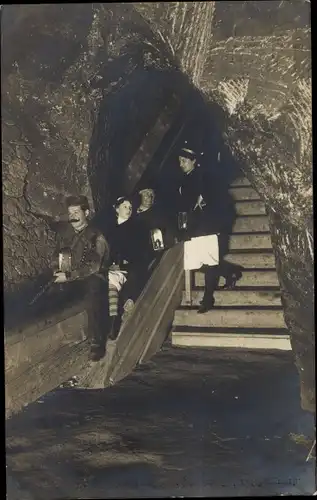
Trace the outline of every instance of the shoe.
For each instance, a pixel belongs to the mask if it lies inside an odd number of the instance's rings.
[[[201,301],[200,305],[197,312],[198,314],[202,314],[207,312],[213,308],[214,306],[215,301],[214,298],[212,300],[207,302]]]
[[[125,313],[126,312],[131,312],[134,306],[134,301],[131,299],[127,299],[127,300],[124,305],[123,308]]]
[[[129,318],[133,310],[135,304],[133,300],[132,299],[128,299],[125,303],[123,307],[122,322],[123,324]]]
[[[225,283],[223,287],[225,289],[234,289],[236,285],[236,282],[241,279],[242,275],[242,273],[241,271],[237,271],[230,276],[225,278],[226,279]]]
[[[105,353],[105,348],[99,344],[96,344],[92,343],[91,346],[90,350],[90,354],[89,359],[94,362],[96,362],[100,360],[104,357]]]

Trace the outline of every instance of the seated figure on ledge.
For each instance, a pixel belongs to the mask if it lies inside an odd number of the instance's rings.
[[[89,222],[89,205],[86,196],[71,196],[66,199],[68,215],[68,222],[59,222],[54,225],[57,235],[56,247],[51,265],[54,275],[53,282],[57,284],[67,283],[81,280],[84,284],[86,300],[86,309],[88,317],[88,338],[91,344],[91,360],[96,361],[103,357],[106,349],[106,337],[108,317],[107,307],[108,301],[108,284],[109,246],[103,234]]]
[[[108,276],[109,278],[109,304],[110,326],[109,340],[114,341],[117,339],[120,330],[121,322],[121,313],[122,291],[127,281],[130,274],[130,253],[129,234],[131,231],[131,225],[130,220],[132,213],[132,204],[129,198],[123,196],[118,198],[114,204],[106,211],[104,225],[108,240],[110,243],[110,264]],[[123,308],[133,307],[134,303],[131,299],[128,304],[124,304]]]

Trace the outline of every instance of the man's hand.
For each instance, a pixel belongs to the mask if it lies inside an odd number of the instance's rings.
[[[58,271],[54,273],[55,280],[54,283],[63,283],[67,281],[66,273]]]
[[[198,207],[202,210],[206,205],[206,203],[202,196],[203,195],[199,195],[197,199],[197,201],[195,205],[194,210]]]

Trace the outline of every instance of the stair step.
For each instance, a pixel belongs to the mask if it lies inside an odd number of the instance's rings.
[[[239,265],[246,268],[255,268],[259,269],[264,268],[275,268],[275,257],[273,252],[267,251],[269,252],[259,251],[260,252],[253,251],[248,252],[240,253],[230,253],[226,255],[225,260],[234,264]]]
[[[281,306],[281,295],[279,290],[256,290],[237,289],[233,290],[216,290],[214,294],[215,302],[216,306],[247,306],[251,305],[262,306]],[[198,306],[203,298],[203,290],[192,290],[192,306]],[[185,293],[184,291],[183,294],[181,305],[185,306],[187,305]]]
[[[202,326],[207,327],[230,327],[259,328],[263,327],[278,328],[285,328],[283,312],[282,308],[278,307],[221,307],[215,307],[211,310],[204,314],[197,314],[197,309],[193,308],[180,308],[175,311],[173,326],[191,326],[198,327]]]
[[[213,347],[253,349],[275,349],[291,351],[290,338],[287,329],[260,329],[256,330],[241,329],[240,331],[225,329],[213,329],[209,331],[190,329],[184,330],[180,328],[172,332],[172,345],[184,347]]]
[[[234,224],[232,229],[232,233],[260,232],[269,232],[270,230],[268,217],[265,215],[258,215],[256,216],[245,216],[237,217]]]
[[[244,200],[246,201],[236,201],[235,204],[235,209],[237,216],[242,215],[264,215],[266,214],[266,210],[265,205],[262,201],[254,200],[256,201],[248,201]]]
[[[251,184],[248,178],[244,177],[240,177],[231,182],[231,186],[233,187],[246,186],[251,186]]]
[[[259,194],[258,194],[256,190],[251,187],[245,186],[242,186],[238,187],[234,187],[229,189],[229,192],[234,200],[259,200],[261,199]]]
[[[229,246],[229,250],[253,249],[258,248],[264,249],[268,249],[272,248],[272,245],[270,233],[242,233],[238,234],[230,235]]]
[[[242,276],[240,280],[238,280],[236,284],[237,288],[241,287],[250,286],[259,286],[257,287],[269,286],[278,287],[279,283],[277,273],[275,269],[265,269],[261,270],[242,270]],[[205,283],[204,277],[204,273],[197,271],[194,274],[194,287],[204,287]],[[225,280],[222,276],[219,281],[219,287],[224,286]]]

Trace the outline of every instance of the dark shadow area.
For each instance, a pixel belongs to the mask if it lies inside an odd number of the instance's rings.
[[[49,280],[48,276],[45,274],[36,279],[32,284],[29,283],[22,287],[19,295],[15,294],[11,297],[6,298],[4,302],[4,314],[5,328],[9,336],[10,331],[20,329],[21,331],[27,328],[36,322],[54,319],[56,315],[77,304],[79,305],[84,298],[85,294],[84,290],[83,283],[79,282],[69,284],[62,286],[55,284],[46,292],[32,305],[28,304]]]
[[[298,377],[290,353],[227,350],[173,349],[166,347],[162,352],[115,387],[104,391],[88,391],[61,389],[42,397],[42,404],[33,403],[20,415],[7,421],[7,460],[10,467],[27,490],[53,498],[51,486],[60,497],[70,487],[74,498],[84,487],[84,497],[102,498],[106,489],[116,497],[123,493],[130,497],[139,495],[143,490],[183,494],[191,488],[223,496],[223,491],[236,495],[247,494],[275,494],[285,492],[298,494],[313,490],[313,463],[304,463],[311,442],[295,443],[291,433],[311,433],[311,421],[301,410],[298,395]],[[43,467],[40,475],[34,475],[40,463]],[[66,464],[71,455],[72,463]]]

